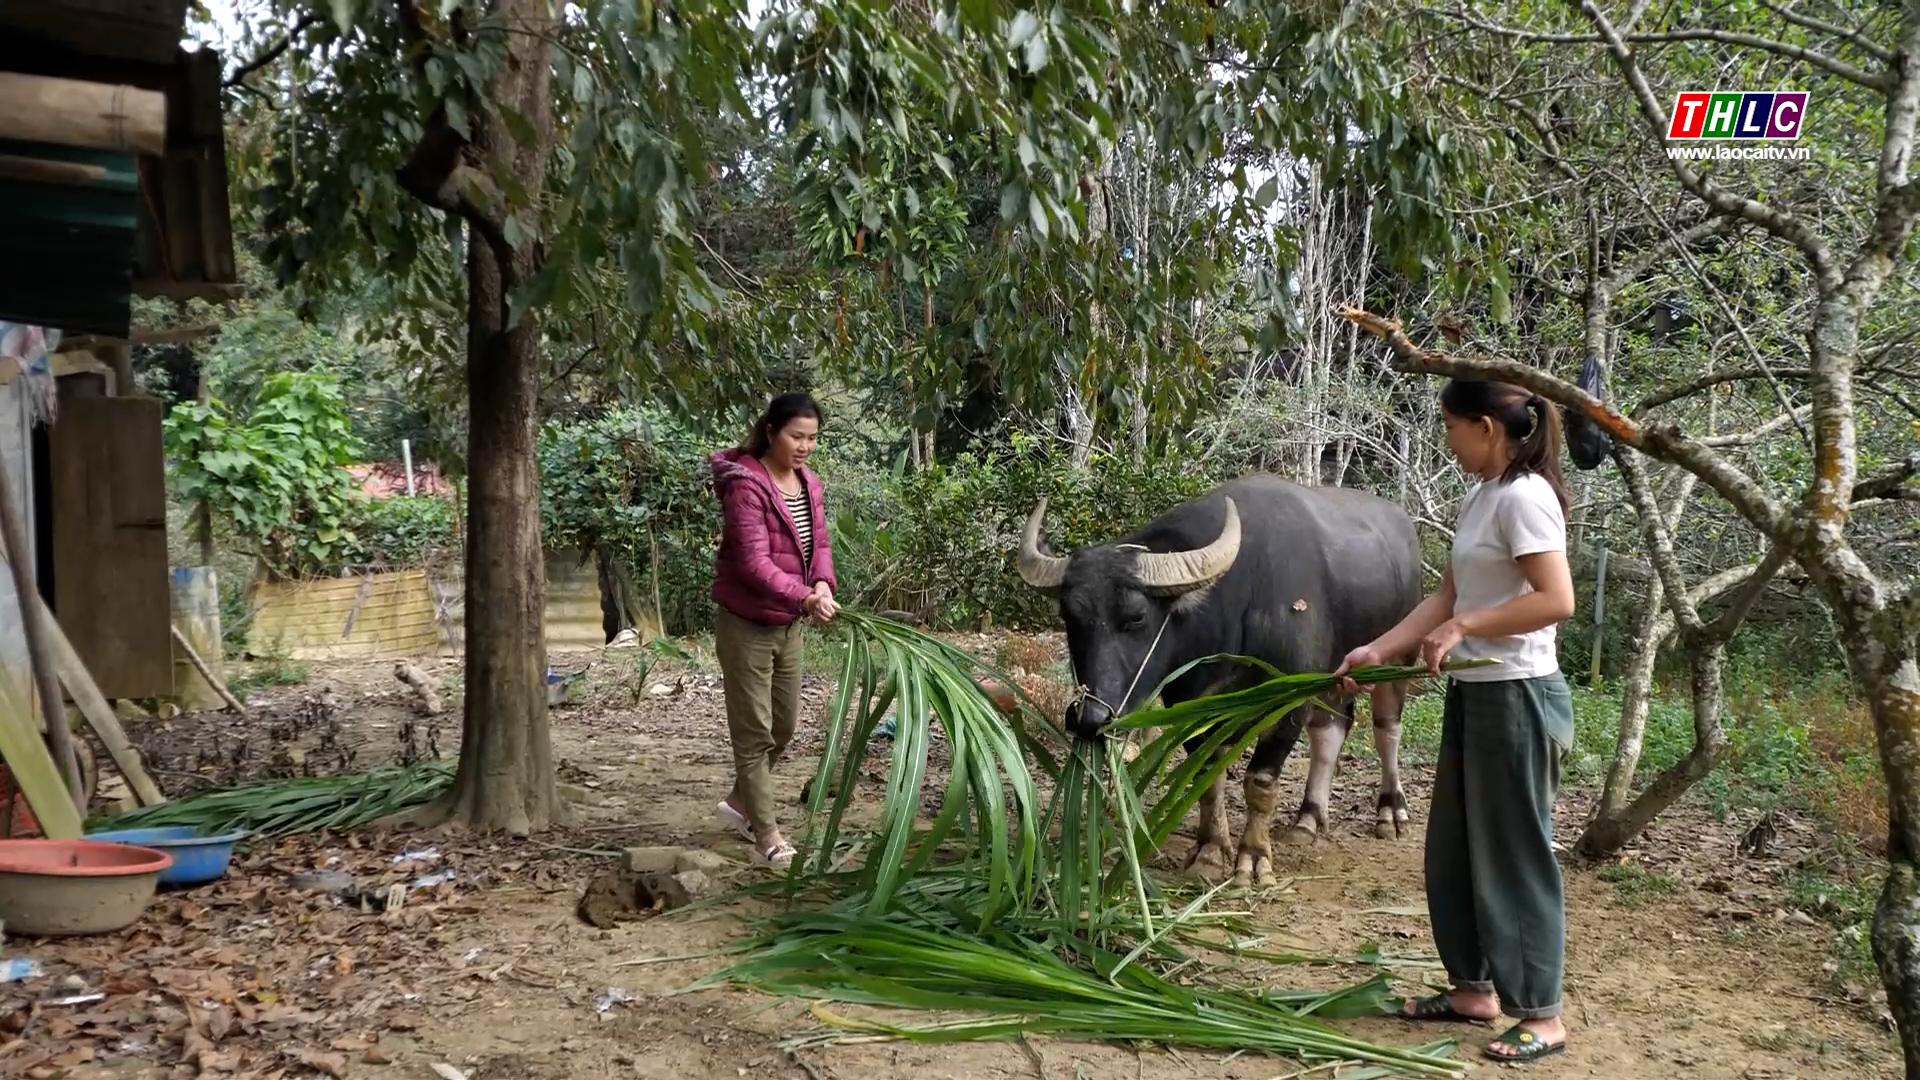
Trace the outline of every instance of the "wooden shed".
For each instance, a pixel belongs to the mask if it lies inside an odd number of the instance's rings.
[[[218,53],[181,48],[187,0],[8,0],[0,5],[0,227],[9,256],[0,262],[0,321],[61,332],[61,341],[35,364],[0,358],[0,459],[27,530],[36,585],[102,692],[111,699],[169,696],[174,688],[160,402],[133,389],[129,353],[132,296],[229,298],[239,295],[229,214]],[[9,586],[0,600],[0,678],[25,679],[18,610]]]

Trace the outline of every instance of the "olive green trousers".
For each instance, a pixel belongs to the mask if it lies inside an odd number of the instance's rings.
[[[1425,843],[1425,881],[1431,923],[1439,955],[1456,988],[1496,991],[1506,1015],[1524,1019],[1556,1016],[1560,1013],[1565,939],[1564,882],[1552,845],[1554,804],[1559,784],[1561,755],[1572,745],[1573,723],[1571,695],[1564,677],[1558,673],[1537,678],[1490,682],[1448,681],[1442,735]]]
[[[723,675],[724,697],[734,762],[734,795],[756,832],[762,834],[775,826],[775,805],[771,769],[792,739],[799,719],[804,622],[798,620],[785,627],[770,626],[744,619],[721,606],[716,614],[715,647]]]

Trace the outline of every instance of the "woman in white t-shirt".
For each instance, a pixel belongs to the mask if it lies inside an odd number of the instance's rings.
[[[1403,1002],[1403,1016],[1416,1019],[1493,1021],[1503,1014],[1519,1020],[1484,1049],[1497,1062],[1531,1061],[1566,1049],[1561,1003],[1565,924],[1562,876],[1551,844],[1560,759],[1574,736],[1570,693],[1557,663],[1556,628],[1574,612],[1574,593],[1565,550],[1566,499],[1559,462],[1561,436],[1558,412],[1542,398],[1512,384],[1453,380],[1439,397],[1449,448],[1465,471],[1480,480],[1460,502],[1449,571],[1436,591],[1387,634],[1349,654],[1338,671],[1418,657],[1437,674],[1444,660],[1492,658],[1499,664],[1454,671],[1447,683],[1442,738],[1426,832],[1425,883],[1434,940],[1453,987],[1446,993]]]

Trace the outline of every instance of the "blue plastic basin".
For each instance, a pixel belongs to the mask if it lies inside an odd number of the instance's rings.
[[[86,839],[130,844],[165,852],[173,858],[172,866],[161,872],[158,882],[162,885],[185,885],[206,883],[222,877],[227,871],[235,842],[245,837],[244,830],[216,836],[200,836],[190,825],[109,831],[86,834]]]

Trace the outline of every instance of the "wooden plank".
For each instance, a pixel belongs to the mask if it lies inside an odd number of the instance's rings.
[[[138,800],[144,805],[153,805],[166,800],[146,771],[118,719],[45,602],[36,592],[30,598],[31,613],[45,629],[52,661],[60,680],[108,751]]]
[[[249,634],[249,650],[259,655],[276,646],[301,659],[324,659],[429,655],[439,651],[440,640],[429,579],[424,571],[412,570],[347,578],[260,584],[252,597],[253,619]]]
[[[187,0],[12,0],[0,5],[0,25],[13,40],[36,39],[93,56],[110,57],[156,64],[167,64],[179,50]]]
[[[25,795],[42,832],[51,839],[72,839],[81,836],[82,820],[34,721],[31,703],[22,697],[10,680],[0,679],[0,750],[14,781]]]
[[[164,528],[168,520],[161,429],[164,413],[158,399],[143,398],[105,399],[117,415],[109,431],[108,462],[112,477],[112,523],[115,528]]]
[[[160,155],[166,152],[167,95],[129,86],[0,71],[0,138],[81,148]]]
[[[80,377],[60,380],[59,418],[48,433],[53,579],[52,606],[64,633],[104,696],[122,698],[170,697],[173,692],[170,574],[166,545],[163,454],[160,431],[162,409],[159,400],[145,397],[112,398],[99,395],[96,380]]]
[[[178,152],[167,156],[160,169],[162,180],[158,203],[164,218],[159,222],[168,259],[165,265],[170,279],[178,281],[200,281],[206,279],[199,216],[201,200],[193,154]]]

